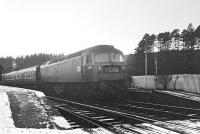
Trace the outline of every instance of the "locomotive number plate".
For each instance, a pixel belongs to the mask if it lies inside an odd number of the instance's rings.
[[[104,73],[119,73],[120,71],[120,70],[119,66],[104,66]]]

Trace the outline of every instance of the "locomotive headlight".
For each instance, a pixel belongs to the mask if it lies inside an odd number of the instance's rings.
[[[121,67],[123,72],[127,71],[126,70],[126,66],[124,65]]]
[[[92,67],[91,65],[87,65],[89,66],[87,67],[89,70],[93,68]]]
[[[102,66],[99,66],[98,69],[98,70],[99,75],[102,71]]]

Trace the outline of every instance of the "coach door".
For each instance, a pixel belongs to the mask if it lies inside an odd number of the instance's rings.
[[[84,62],[83,66],[83,70],[86,72],[83,72],[83,74],[85,81],[90,82],[93,80],[93,64],[92,55],[88,55],[84,56],[83,64]]]

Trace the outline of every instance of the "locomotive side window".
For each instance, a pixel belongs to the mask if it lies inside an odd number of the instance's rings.
[[[95,62],[109,62],[109,54],[107,53],[102,53],[100,54],[96,54],[95,57]]]
[[[117,53],[111,53],[111,61],[114,62],[124,62],[124,58],[121,54]]]

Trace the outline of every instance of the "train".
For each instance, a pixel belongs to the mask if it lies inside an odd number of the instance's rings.
[[[28,68],[3,74],[2,73],[1,84],[20,87],[33,88],[36,90],[39,90],[50,96],[60,96],[58,97],[73,96],[90,97],[94,98],[97,97],[103,98],[106,96],[112,98],[123,94],[126,88],[130,87],[130,81],[127,75],[127,69],[123,53],[119,50],[115,48],[111,45],[97,45],[65,56],[59,59],[46,61],[45,63]]]

